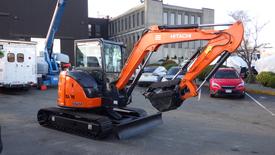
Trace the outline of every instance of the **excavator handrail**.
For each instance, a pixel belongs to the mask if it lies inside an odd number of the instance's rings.
[[[222,26],[229,26],[229,29],[219,30],[208,29],[190,28],[185,29],[183,28],[175,28],[171,29],[166,27],[166,28],[155,25],[150,27],[146,32],[136,43],[127,61],[124,66],[120,75],[115,85],[118,90],[124,89],[134,71],[146,56],[150,52],[155,52],[161,45],[166,44],[172,43],[192,41],[199,40],[205,40],[209,42],[204,49],[190,67],[184,78],[182,80],[179,85],[180,89],[187,88],[189,89],[189,93],[185,93],[182,97],[182,99],[197,95],[196,90],[196,85],[192,81],[196,78],[198,74],[220,55],[225,51],[231,53],[236,51],[242,41],[244,30],[242,22],[238,21],[233,24],[215,24],[201,25],[201,27]]]

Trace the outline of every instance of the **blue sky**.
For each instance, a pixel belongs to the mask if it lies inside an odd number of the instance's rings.
[[[228,13],[234,11],[239,10],[243,10],[247,12],[249,16],[254,17],[255,21],[259,23],[268,23],[261,34],[260,39],[261,42],[266,42],[271,43],[272,46],[275,47],[275,38],[273,34],[275,35],[275,19],[274,12],[273,8],[274,6],[271,0],[252,1],[250,0],[191,0],[164,0],[164,4],[179,5],[179,6],[195,8],[201,9],[203,7],[207,8],[211,8],[215,10],[215,23],[226,23],[234,21],[228,15]],[[140,0],[89,0],[89,17],[102,17],[108,15],[114,17],[118,15],[139,4],[140,4]]]

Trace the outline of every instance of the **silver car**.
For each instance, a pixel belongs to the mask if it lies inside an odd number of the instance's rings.
[[[161,81],[161,79],[166,75],[167,69],[166,71],[165,67],[161,66],[147,66],[149,67],[145,67],[141,76],[138,82],[138,85],[141,86],[147,86],[155,82],[157,82]]]
[[[171,67],[167,72],[167,74],[163,77],[161,81],[167,81],[172,80],[175,75],[176,75],[181,68],[177,66],[173,67]],[[178,74],[177,78],[182,79],[184,76],[186,72],[187,71],[181,71],[179,75]]]

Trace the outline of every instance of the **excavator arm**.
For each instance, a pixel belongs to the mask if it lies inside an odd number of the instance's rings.
[[[226,29],[222,30],[204,29],[200,29],[206,25],[200,26],[195,24],[191,25],[183,26],[153,26],[142,35],[135,45],[115,85],[118,90],[124,89],[129,79],[135,70],[145,57],[151,52],[156,52],[161,45],[172,43],[193,41],[198,40],[203,40],[208,41],[207,45],[203,49],[203,50],[197,53],[191,59],[192,64],[189,66],[186,65],[185,67],[189,67],[189,69],[184,77],[181,81],[172,82],[168,82],[165,84],[157,84],[153,85],[145,95],[152,102],[153,98],[154,99],[160,102],[161,96],[169,97],[174,100],[176,95],[176,103],[167,107],[165,108],[156,108],[161,111],[165,111],[175,109],[175,104],[178,106],[186,99],[197,95],[197,91],[198,89],[196,85],[193,81],[207,66],[219,56],[222,55],[218,65],[214,68],[213,72],[222,64],[231,53],[235,52],[241,43],[243,36],[244,31],[243,24],[239,21],[231,25]],[[159,85],[166,88],[165,94],[157,94],[152,91],[158,87],[157,85]],[[171,84],[175,86],[171,89],[173,89],[173,94],[171,90],[167,92],[167,88],[171,88]],[[207,25],[208,27],[212,25]]]

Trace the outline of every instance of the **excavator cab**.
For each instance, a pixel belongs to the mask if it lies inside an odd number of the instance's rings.
[[[86,39],[84,40],[76,40],[75,43],[75,68],[85,70],[86,67],[86,69],[97,68],[101,68],[104,73],[105,74],[108,81],[116,81],[121,71],[122,70],[125,50],[125,45],[124,47],[123,43],[110,41],[109,40],[99,39]]]

